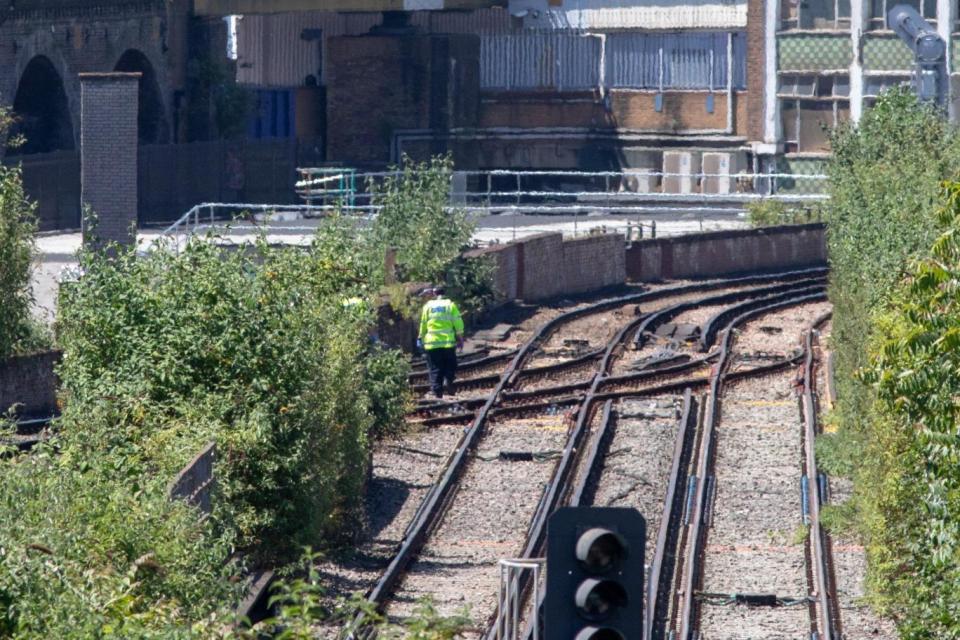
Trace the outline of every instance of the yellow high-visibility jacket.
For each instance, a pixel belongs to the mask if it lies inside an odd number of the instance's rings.
[[[457,336],[462,336],[464,332],[464,324],[459,310],[456,304],[447,298],[437,298],[424,305],[421,315],[419,338],[422,342],[424,350],[430,350],[456,347]]]

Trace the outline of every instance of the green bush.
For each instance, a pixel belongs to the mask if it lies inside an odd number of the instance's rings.
[[[139,259],[128,253],[115,260],[85,255],[86,276],[64,291],[58,323],[64,358],[60,371],[67,406],[63,428],[82,428],[91,435],[79,453],[92,456],[119,446],[134,446],[158,474],[170,478],[208,439],[218,442],[221,503],[229,506],[242,543],[283,551],[336,533],[359,500],[366,471],[367,436],[373,425],[370,397],[349,381],[363,380],[367,327],[334,296],[326,295],[328,269],[320,256],[295,250],[270,249],[262,242],[252,251],[230,251],[204,241],[191,241],[179,255],[159,250]],[[379,368],[382,375],[401,362],[395,358]]]
[[[36,231],[35,206],[27,200],[22,184],[19,168],[0,165],[0,360],[18,352],[29,351],[42,345],[30,310],[32,302],[31,268],[35,250],[33,235]]]
[[[856,379],[856,372],[866,364],[865,356],[871,336],[871,316],[901,277],[909,259],[924,252],[935,237],[936,225],[933,213],[938,199],[939,182],[960,170],[960,151],[957,134],[933,107],[921,105],[909,90],[899,89],[884,94],[873,108],[866,112],[858,125],[842,125],[832,140],[834,156],[828,167],[831,199],[825,209],[831,270],[829,295],[834,306],[833,341],[836,357],[839,419],[844,426],[862,432],[869,415],[873,395]]]
[[[960,638],[960,436],[957,431],[960,416],[960,318],[957,310],[960,305],[960,243],[960,181],[947,187],[947,204],[941,209],[940,222],[946,230],[934,243],[929,257],[914,266],[877,327],[879,335],[865,379],[876,388],[879,403],[876,442],[885,446],[872,448],[887,464],[876,471],[876,516],[881,527],[875,532],[874,547],[883,562],[879,578],[891,604],[902,617],[901,630],[904,638]]]
[[[814,206],[794,204],[772,199],[763,199],[749,202],[746,207],[748,220],[751,226],[756,227],[775,226],[793,224],[802,224],[821,221],[821,210],[819,205]]]
[[[236,597],[236,587],[227,579],[233,569],[224,563],[232,550],[231,537],[215,531],[214,522],[200,522],[194,510],[167,498],[165,486],[169,479],[151,475],[145,465],[123,450],[92,457],[78,463],[73,453],[87,433],[66,432],[58,445],[65,456],[44,445],[30,455],[0,462],[0,635],[4,638],[161,638],[187,637],[194,626],[197,637],[210,637],[207,622],[228,617],[223,608]]]
[[[404,282],[447,283],[452,296],[460,302],[464,311],[478,311],[493,299],[492,266],[487,259],[464,260],[460,256],[470,245],[475,225],[463,209],[450,209],[450,192],[453,164],[450,156],[438,156],[427,162],[415,162],[406,157],[397,169],[398,174],[389,176],[375,188],[373,204],[382,207],[371,228],[370,239],[381,262],[376,265],[382,272],[382,256],[389,246],[396,249],[397,277]],[[376,281],[383,282],[381,274]]]
[[[958,549],[960,510],[954,406],[957,395],[953,339],[957,315],[953,299],[957,253],[951,246],[957,223],[955,203],[938,218],[935,213],[945,201],[940,183],[960,171],[960,136],[933,107],[921,105],[908,91],[899,90],[885,94],[857,125],[845,125],[833,138],[834,159],[829,166],[831,199],[826,209],[831,267],[830,298],[835,309],[831,343],[836,355],[838,402],[834,412],[840,431],[818,441],[818,453],[827,467],[840,471],[853,469],[855,517],[846,512],[840,520],[856,523],[868,550],[871,600],[897,619],[904,638],[960,638]],[[931,254],[930,248],[941,231],[931,259],[912,269],[910,264]]]
[[[406,275],[434,279],[462,268],[464,289],[485,277],[478,266],[458,267],[456,258],[470,233],[464,218],[446,230],[447,212],[438,205],[444,160],[407,173],[384,202],[398,211],[428,211],[412,226],[388,214],[376,229],[337,216],[324,222],[308,249],[270,249],[263,238],[252,248],[222,248],[209,238],[190,240],[179,253],[160,248],[142,256],[115,247],[112,254],[81,253],[82,278],[61,288],[57,330],[64,355],[59,371],[64,412],[56,426],[56,440],[30,455],[0,459],[0,636],[76,638],[173,638],[233,636],[229,608],[239,589],[230,577],[241,570],[228,560],[239,549],[248,563],[283,563],[304,544],[332,543],[358,528],[372,436],[398,432],[409,406],[408,362],[400,353],[372,344],[373,304],[383,286],[383,256],[387,246],[397,246]],[[167,498],[168,483],[206,442],[217,442],[216,490],[211,517],[201,521],[194,510]],[[428,626],[411,632],[426,637],[438,630]]]
[[[243,549],[250,562],[284,562],[303,544],[333,541],[358,527],[371,433],[397,429],[408,404],[407,361],[396,353],[369,345],[370,315],[348,307],[330,283],[343,275],[338,266],[327,262],[321,243],[307,251],[269,248],[263,241],[249,251],[223,249],[206,240],[193,240],[178,254],[160,249],[142,257],[120,250],[114,258],[82,254],[83,279],[62,287],[58,331],[65,356],[59,370],[65,409],[57,427],[56,446],[0,463],[0,635],[19,637],[209,637],[226,623],[236,589],[227,577],[239,570],[225,563],[234,550]],[[167,485],[176,473],[209,440],[217,441],[217,486],[212,517],[201,523],[195,511],[167,498]]]

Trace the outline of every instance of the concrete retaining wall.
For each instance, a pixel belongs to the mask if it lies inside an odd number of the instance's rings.
[[[629,281],[645,282],[669,279],[700,278],[820,265],[827,264],[827,255],[824,224],[796,225],[705,233],[637,241],[626,249],[626,271]]]
[[[214,442],[210,442],[196,455],[194,459],[183,468],[171,482],[168,488],[168,494],[171,499],[180,499],[197,508],[204,514],[208,516],[212,509],[211,496],[215,483],[214,469],[216,457],[216,447]]]
[[[56,397],[58,381],[53,369],[62,356],[60,351],[51,351],[41,353],[10,358],[0,363],[0,412],[5,414],[10,407],[15,404],[21,405],[16,412],[18,416],[29,416],[44,417],[58,413]]]

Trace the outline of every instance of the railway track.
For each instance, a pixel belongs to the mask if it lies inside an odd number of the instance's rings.
[[[393,616],[402,617],[419,595],[449,592],[451,584],[460,585],[460,594],[474,604],[475,633],[488,633],[496,619],[496,561],[522,548],[522,557],[534,557],[542,548],[547,517],[558,506],[580,500],[589,489],[590,469],[603,461],[603,432],[584,447],[585,437],[593,431],[595,409],[602,404],[606,407],[598,429],[609,423],[611,400],[633,396],[662,396],[709,384],[712,361],[726,357],[728,339],[721,350],[649,370],[610,376],[612,365],[628,351],[641,349],[651,333],[685,311],[706,304],[735,306],[737,314],[716,314],[704,328],[697,347],[701,352],[712,347],[706,336],[741,322],[750,314],[823,295],[825,271],[809,270],[780,274],[685,285],[616,298],[581,307],[550,320],[517,350],[489,393],[451,403],[421,403],[415,412],[424,424],[470,423],[410,524],[390,564],[368,595],[369,603]],[[593,314],[608,314],[618,310],[622,321],[603,346],[558,362],[529,366],[538,348],[572,323]],[[483,355],[476,357],[483,364],[467,369],[474,374],[457,383],[482,387],[491,381]],[[628,306],[672,299],[673,304],[653,312],[622,313]],[[794,358],[756,369],[769,371],[795,363]],[[590,464],[587,474],[576,475],[584,457]],[[534,388],[523,388],[525,381],[537,380]],[[362,625],[362,615],[357,615],[353,629]]]
[[[654,613],[645,630],[646,638],[782,638],[786,637],[839,638],[839,614],[832,585],[829,554],[819,522],[818,481],[814,481],[801,509],[801,498],[795,490],[800,476],[817,478],[813,446],[815,415],[812,332],[807,333],[803,350],[802,430],[793,431],[796,415],[789,410],[796,380],[792,369],[730,371],[729,331],[724,338],[724,353],[710,387],[696,436],[691,434],[692,422],[686,422],[684,445],[678,441],[671,484],[674,488],[673,499],[665,506],[651,575],[650,608]],[[750,403],[759,398],[767,404],[785,407],[773,425],[750,424]],[[809,526],[802,545],[777,530],[786,522],[802,523],[806,517]],[[765,461],[763,474],[751,477],[742,471],[753,456]],[[685,505],[677,498],[685,467],[689,470]],[[791,455],[803,441],[803,464],[790,465]],[[763,388],[743,391],[737,387],[758,381]],[[694,461],[679,453],[694,449]]]
[[[606,505],[644,507],[650,537],[656,533],[655,553],[647,560],[650,567],[651,602],[659,602],[657,617],[662,621],[666,616],[665,610],[671,603],[672,589],[662,589],[663,597],[658,597],[656,585],[672,582],[678,559],[677,536],[687,532],[679,523],[681,517],[685,519],[692,498],[686,478],[694,473],[688,466],[702,435],[696,427],[697,401],[691,398],[690,387],[710,385],[718,376],[707,377],[655,386],[642,395],[648,398],[665,397],[676,403],[684,393],[682,417],[672,456],[662,455],[671,461],[669,479],[661,490],[655,487],[657,478],[652,482],[642,478],[646,486],[638,501],[610,502],[608,490]],[[778,294],[740,303],[729,308],[723,315],[729,321],[715,372],[722,372],[721,365],[729,359],[731,330],[749,320],[776,310],[820,300],[824,297],[822,290],[816,292],[800,287],[790,297]],[[609,412],[605,410],[603,419],[586,446],[589,452],[581,463],[582,469],[562,505],[596,504],[597,485],[606,484],[596,476],[606,473],[606,465],[596,463],[605,456],[593,452],[607,450],[610,445],[604,445],[615,419],[605,418]],[[632,436],[620,437],[619,447],[629,446],[632,438],[634,458],[657,457],[651,450],[657,448],[657,433],[636,433]],[[734,378],[746,378],[790,369],[802,361],[798,353],[773,362],[730,374]],[[628,391],[615,394],[605,394],[599,398],[637,398],[637,393]],[[524,557],[533,558],[542,546],[530,545]],[[652,629],[647,628],[647,637],[651,637]],[[635,470],[630,476],[636,478]]]

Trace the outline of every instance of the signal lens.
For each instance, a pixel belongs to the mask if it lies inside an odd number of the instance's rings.
[[[586,571],[595,574],[601,574],[606,573],[622,563],[628,553],[628,548],[624,539],[618,534],[603,528],[592,528],[580,536],[577,541],[576,556]]]
[[[600,628],[592,626],[584,627],[575,637],[575,640],[624,640],[624,637],[618,630],[607,627]]]
[[[612,612],[618,608],[626,605],[628,600],[627,594],[622,584],[611,580],[604,580],[592,578],[583,581],[579,586],[575,595],[575,602],[577,609],[581,616],[588,620],[595,621],[603,620],[609,617]]]

